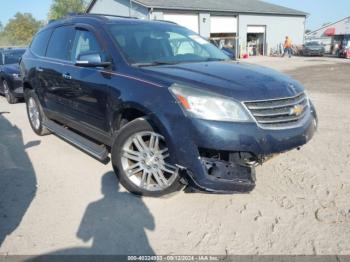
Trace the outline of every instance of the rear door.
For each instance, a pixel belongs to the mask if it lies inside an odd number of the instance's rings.
[[[71,107],[70,95],[71,85],[71,81],[65,77],[66,72],[73,67],[73,63],[70,61],[72,44],[74,39],[74,27],[70,26],[62,26],[55,29],[53,32],[48,45],[46,53],[46,58],[44,62],[37,70],[41,75],[44,83],[43,94],[44,101],[50,117],[55,119],[63,117],[69,114],[69,107]]]

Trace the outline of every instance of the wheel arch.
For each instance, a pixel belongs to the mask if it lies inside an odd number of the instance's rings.
[[[0,80],[1,82],[5,80],[5,77],[4,74],[2,72],[0,72]],[[2,83],[1,83],[2,84]]]
[[[171,132],[167,123],[166,119],[164,119],[164,116],[159,116],[154,113],[141,105],[134,103],[127,103],[122,109],[117,112],[114,112],[113,117],[112,125],[113,133],[115,133],[126,124],[138,118],[143,118],[147,120],[155,130],[165,137],[166,141],[167,141],[169,150],[172,154],[171,155],[172,160],[176,163],[176,157],[173,156],[177,155],[176,152],[176,145],[172,142],[174,142],[171,136]],[[127,120],[124,123],[123,120]]]
[[[155,114],[149,109],[140,104],[131,102],[132,103],[124,103],[123,107],[121,109],[117,110],[112,114],[111,123],[112,130],[113,132],[117,131],[126,124],[138,118],[145,117],[143,118],[147,118],[148,121],[150,121],[154,128],[155,128],[160,131],[163,129],[161,122]]]
[[[33,88],[31,84],[29,82],[25,81],[23,83],[23,90],[24,96],[26,94],[27,90],[32,90]]]

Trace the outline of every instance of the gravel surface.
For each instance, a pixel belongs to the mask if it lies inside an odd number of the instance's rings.
[[[294,151],[278,156],[257,169],[257,188],[250,194],[236,195],[187,194],[182,192],[162,199],[138,198],[128,193],[119,186],[110,166],[101,164],[55,136],[38,137],[31,131],[27,118],[24,104],[8,105],[4,98],[0,97],[0,151],[0,254],[24,254],[28,255],[47,254],[181,254],[350,254],[350,135],[350,61],[330,58],[263,58],[250,59],[246,62],[272,67],[294,77],[304,84],[317,108],[319,116],[319,130],[313,140],[299,151]]]

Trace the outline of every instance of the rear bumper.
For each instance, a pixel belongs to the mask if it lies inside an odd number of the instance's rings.
[[[262,129],[255,123],[233,123],[201,120],[197,119],[191,119],[172,121],[170,127],[167,139],[171,141],[171,149],[175,157],[174,161],[186,169],[191,179],[191,183],[196,187],[206,191],[223,193],[240,192],[249,192],[255,187],[255,169],[240,163],[210,160],[214,162],[214,166],[216,169],[216,175],[210,172],[205,158],[201,154],[201,149],[205,149],[231,153],[248,153],[253,156],[257,161],[262,160],[266,157],[291,150],[302,146],[312,139],[317,128],[317,116],[315,111],[312,107],[311,113],[306,118],[302,125],[292,129],[270,130]],[[233,171],[238,169],[238,173]]]

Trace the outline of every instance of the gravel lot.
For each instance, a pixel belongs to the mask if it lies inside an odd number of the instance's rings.
[[[137,198],[119,187],[110,165],[103,165],[53,135],[41,138],[34,135],[27,120],[24,104],[9,105],[0,97],[0,157],[0,254],[22,254],[31,255],[56,253],[75,254],[284,254],[350,254],[350,115],[350,61],[330,58],[272,58],[265,57],[250,59],[246,62],[272,67],[293,76],[305,85],[317,108],[320,122],[319,131],[311,142],[299,151],[293,151],[277,157],[257,169],[258,179],[256,188],[251,194],[239,195],[216,195],[179,193],[173,196],[161,199]]]

